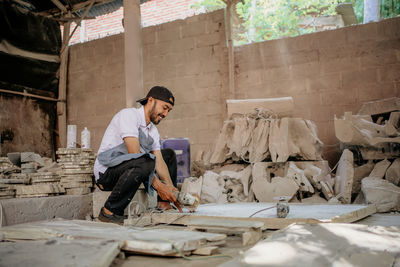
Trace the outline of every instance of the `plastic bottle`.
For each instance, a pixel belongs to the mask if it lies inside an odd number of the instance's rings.
[[[77,129],[76,125],[68,125],[67,132],[67,147],[68,149],[72,149],[76,148],[76,141]]]
[[[84,129],[81,133],[81,148],[89,149],[90,147],[90,131],[86,128],[88,127],[84,127]]]

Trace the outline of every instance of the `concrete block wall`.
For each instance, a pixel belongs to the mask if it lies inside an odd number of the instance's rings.
[[[119,34],[85,43],[75,45],[70,47],[68,74],[67,99],[68,103],[68,124],[77,124],[77,142],[80,143],[80,133],[86,126],[91,132],[91,136],[92,148],[97,151],[106,128],[114,115],[121,109],[125,107],[125,84],[124,61],[124,41],[123,34]]]
[[[176,99],[176,104],[172,112],[158,126],[161,137],[186,137],[190,139],[193,157],[199,149],[208,149],[214,141],[220,129],[223,120],[224,102],[223,97],[226,93],[228,84],[227,51],[225,43],[224,11],[220,10],[212,13],[201,15],[156,26],[148,27],[142,29],[144,86],[146,93],[152,86],[159,85],[165,86],[173,91]],[[123,33],[90,42],[71,46],[70,51],[68,79],[68,124],[76,124],[78,133],[86,126],[91,132],[92,147],[97,151],[106,127],[116,112],[125,107],[124,41]],[[78,143],[80,139],[78,134]]]
[[[295,37],[257,43],[235,48],[235,95],[237,99],[293,96],[296,109],[296,116],[310,119],[316,122],[320,137],[325,144],[332,145],[338,142],[335,136],[333,123],[334,115],[341,116],[346,111],[358,112],[362,102],[396,96],[400,96],[400,18],[394,18],[375,23],[353,26]],[[338,156],[334,146],[324,148],[328,157],[333,163]]]
[[[146,93],[153,85],[163,85],[172,90],[175,96],[176,104],[166,119],[159,124],[158,128],[162,137],[186,137],[190,138],[192,156],[196,155],[197,151],[209,149],[218,134],[223,121],[224,99],[228,85],[228,62],[225,38],[224,10],[214,12],[143,29],[143,52],[144,86]]]

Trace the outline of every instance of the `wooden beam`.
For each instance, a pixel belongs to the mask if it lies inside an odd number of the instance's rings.
[[[91,0],[91,2],[89,6],[88,6],[83,14],[76,23],[76,25],[74,29],[71,34],[67,35],[67,38],[65,42],[63,42],[63,47],[62,45],[61,53],[63,52],[68,45],[69,43],[69,41],[75,32],[78,26],[80,26],[81,21],[84,19],[92,7],[95,1],[96,0]]]
[[[59,8],[63,13],[67,13],[68,11],[66,7],[58,0],[51,0],[51,2]]]
[[[72,13],[77,12],[87,7],[92,2],[91,0],[80,3],[78,3],[72,6],[73,7],[68,10]],[[58,16],[62,15],[62,12],[57,8],[53,9],[47,10],[46,11],[38,12],[37,14],[45,16]],[[93,6],[98,6],[109,3],[114,1],[116,0],[101,0],[103,1],[97,0],[94,4]]]
[[[40,99],[46,100],[49,101],[53,101],[57,102],[61,100],[49,97],[43,96],[32,94],[25,92],[12,91],[10,90],[0,89],[0,92],[11,94],[18,95]]]
[[[124,35],[125,55],[125,91],[126,107],[133,107],[136,100],[141,98],[144,94],[143,81],[142,52],[141,31],[140,0],[124,0],[124,25],[125,31]]]
[[[227,0],[227,6],[225,10],[225,23],[226,39],[228,50],[228,66],[229,80],[229,84],[228,99],[235,99],[235,95],[234,66],[234,51],[232,37],[232,20],[231,18],[232,10],[235,6],[232,4],[232,0]]]
[[[70,26],[71,22],[67,22],[64,24],[63,39],[63,45],[64,49],[61,52],[61,60],[60,67],[59,88],[58,97],[60,102],[57,103],[58,126],[59,140],[59,147],[66,147],[67,125],[67,112],[66,97],[67,77],[68,55],[69,49],[68,47]]]

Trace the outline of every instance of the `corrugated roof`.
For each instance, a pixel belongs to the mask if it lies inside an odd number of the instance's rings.
[[[89,17],[93,17],[100,16],[110,13],[111,13],[117,10],[122,6],[123,6],[123,0],[117,0],[101,5],[92,7],[87,16]],[[80,11],[75,13],[79,16],[80,16],[85,12],[85,8]]]
[[[58,17],[61,12],[54,3],[50,0],[12,0],[15,4],[30,11],[40,13],[45,13],[49,15],[54,15]],[[102,4],[100,0],[97,0],[87,15],[89,17],[94,17],[104,15],[113,12],[117,10],[123,6],[123,0],[117,0],[111,1],[105,0],[106,3]],[[65,6],[69,10],[77,4],[88,2],[88,0],[59,0],[59,2]],[[73,12],[79,16],[82,15],[86,8],[86,7],[78,11]],[[140,0],[141,4],[152,0]]]

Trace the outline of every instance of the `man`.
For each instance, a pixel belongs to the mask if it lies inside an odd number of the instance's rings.
[[[148,93],[146,97],[137,101],[143,105],[139,108],[127,108],[122,110],[115,115],[108,126],[102,140],[94,167],[94,172],[97,186],[103,191],[112,191],[99,214],[99,221],[123,224],[124,210],[130,202],[140,185],[144,183],[148,193],[152,193],[154,188],[158,194],[158,207],[165,209],[171,208],[170,201],[182,212],[175,196],[177,171],[176,156],[173,150],[160,150],[160,137],[156,125],[164,119],[172,109],[175,100],[173,95],[167,88],[160,86],[154,86]]]

